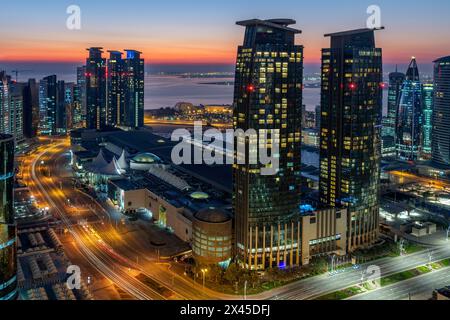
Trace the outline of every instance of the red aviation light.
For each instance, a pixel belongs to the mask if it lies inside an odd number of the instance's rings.
[[[247,86],[247,90],[250,94],[251,93],[255,92],[256,89],[254,85],[252,84],[251,84]]]
[[[386,84],[383,82],[380,83],[380,88],[383,89],[387,88],[386,87]]]
[[[356,90],[357,86],[355,83],[351,83],[350,82],[349,87],[351,90]]]

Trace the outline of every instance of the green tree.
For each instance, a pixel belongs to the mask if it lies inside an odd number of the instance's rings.
[[[239,278],[241,274],[241,270],[239,266],[238,265],[234,263],[229,266],[224,275],[224,279],[230,283],[230,284],[234,284],[235,282],[239,282]]]

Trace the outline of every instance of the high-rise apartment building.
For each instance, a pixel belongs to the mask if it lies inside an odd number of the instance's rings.
[[[94,47],[89,49],[89,56],[86,61],[86,71],[85,75],[86,87],[86,127],[89,129],[97,129],[99,130],[104,128],[108,125],[107,94],[107,69],[106,60],[102,56],[103,52],[101,47]]]
[[[118,51],[109,51],[110,55],[108,62],[108,122],[114,126],[119,125],[119,126],[124,124],[125,116],[125,91],[127,82],[126,81],[127,77],[125,69],[125,63],[123,59],[123,53]]]
[[[300,31],[288,26],[297,23],[292,20],[285,19],[263,20],[255,19],[236,23],[246,28],[244,43],[238,49],[235,82],[234,109],[234,129],[243,131],[254,130],[260,134],[258,139],[251,138],[236,139],[246,145],[247,155],[252,155],[251,146],[259,145],[270,153],[275,142],[279,142],[279,152],[275,155],[279,160],[279,169],[272,175],[261,174],[267,165],[251,164],[248,156],[241,162],[237,161],[233,168],[234,202],[236,242],[236,253],[245,268],[257,270],[269,267],[288,267],[300,264],[300,224],[299,215],[301,174],[301,140],[303,68],[303,46],[295,44],[295,37]],[[260,154],[261,150],[253,150],[253,155]],[[261,133],[267,133],[266,137],[261,138]]]
[[[39,111],[39,88],[37,83],[35,79],[29,79],[23,89],[23,119],[24,133],[25,137],[29,138],[33,138],[37,136],[39,125],[40,118]]]
[[[125,98],[124,119],[123,123],[126,127],[135,128],[144,127],[144,79],[145,75],[144,66],[144,59],[141,58],[141,52],[133,50],[126,50],[126,58],[124,62],[126,79],[125,80]]]
[[[14,219],[13,198],[14,170],[14,137],[11,135],[0,134],[0,300],[14,300],[17,296],[17,250],[16,246],[17,232]]]
[[[57,91],[58,93],[57,79],[56,75],[52,75],[44,78],[40,81],[39,86],[39,94],[40,116],[40,133],[44,135],[57,135]]]
[[[428,83],[422,85],[422,122],[421,157],[423,160],[427,160],[431,158],[432,154],[432,146],[433,120],[434,98],[434,86],[432,83]]]
[[[434,99],[433,122],[432,156],[433,162],[446,167],[450,166],[450,56],[449,56],[434,60]]]
[[[325,35],[331,38],[331,47],[322,50],[321,138],[320,157],[320,200],[323,205],[334,207],[344,206],[348,208],[347,250],[351,251],[360,247],[373,244],[379,237],[379,199],[381,114],[382,116],[382,49],[376,48],[374,29],[361,29]]]

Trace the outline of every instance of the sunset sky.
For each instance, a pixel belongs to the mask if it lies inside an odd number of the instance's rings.
[[[429,63],[435,58],[450,54],[450,0],[409,1],[405,0],[324,0],[316,1],[294,0],[228,0],[224,1],[182,0],[151,1],[145,0],[69,0],[47,0],[31,1],[17,0],[13,1],[2,1],[0,15],[0,62],[28,61],[53,62],[82,62],[86,56],[85,48],[92,46],[101,46],[107,49],[136,49],[143,52],[147,63],[160,64],[202,63],[233,64],[235,60],[236,48],[243,40],[243,28],[235,25],[235,21],[253,18],[291,18],[297,20],[297,28],[303,30],[297,41],[305,46],[305,63],[316,63],[320,62],[320,49],[328,45],[325,33],[365,27],[367,17],[366,10],[369,5],[376,4],[382,8],[382,23],[387,29],[377,33],[378,46],[383,48],[385,63],[404,63],[413,55],[424,63]],[[66,8],[72,4],[80,5],[82,12],[82,28],[79,32],[66,29]]]

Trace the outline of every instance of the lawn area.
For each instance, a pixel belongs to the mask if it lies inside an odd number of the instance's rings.
[[[364,292],[362,288],[356,286],[354,287],[353,287],[342,290],[325,295],[316,299],[317,300],[343,300],[359,294]]]
[[[414,270],[410,270],[396,274],[382,278],[381,281],[381,285],[382,287],[390,285],[398,282],[407,280],[413,278],[419,274],[421,272],[416,269],[412,269]]]

